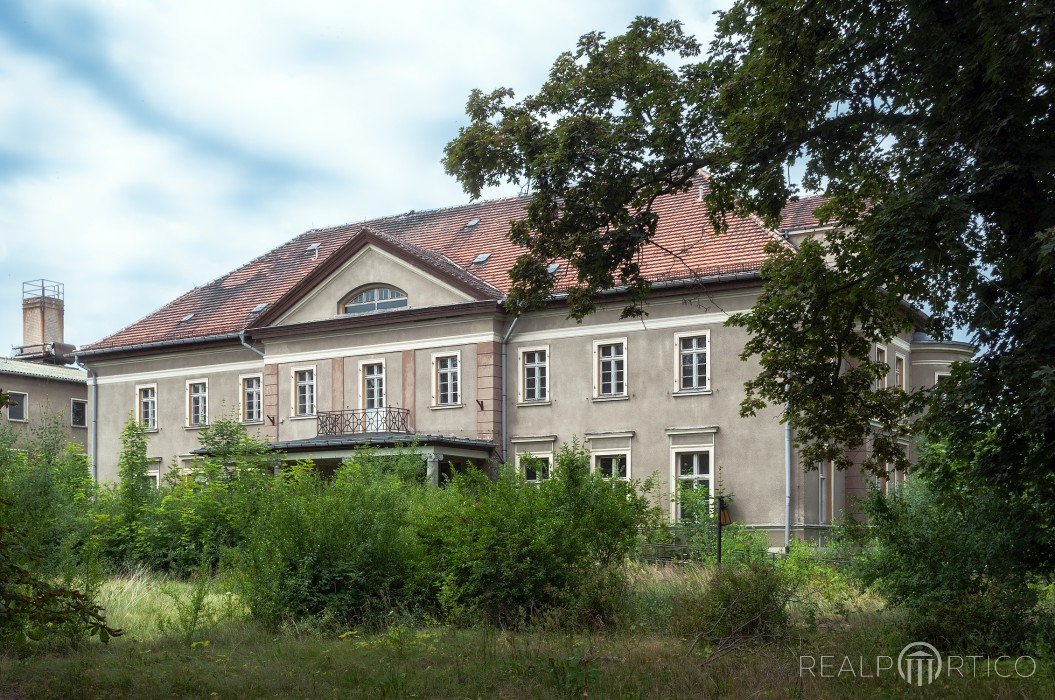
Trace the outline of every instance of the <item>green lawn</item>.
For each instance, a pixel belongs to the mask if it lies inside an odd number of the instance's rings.
[[[454,698],[497,697],[521,698],[582,697],[919,697],[923,694],[891,673],[879,679],[799,677],[799,653],[827,654],[873,657],[877,654],[896,655],[901,644],[889,635],[881,618],[869,612],[829,620],[796,644],[781,647],[737,648],[717,659],[691,647],[691,641],[647,630],[622,629],[614,633],[587,634],[541,631],[520,632],[393,625],[383,634],[366,634],[360,631],[270,630],[245,620],[231,599],[218,592],[211,594],[213,618],[191,636],[191,644],[171,625],[177,614],[170,598],[160,592],[167,584],[143,576],[109,582],[100,597],[109,606],[111,622],[126,629],[126,635],[105,645],[92,641],[72,650],[57,650],[22,658],[0,654],[0,698],[39,697],[84,698],[143,697],[405,697]],[[940,679],[926,690],[949,697],[1055,697],[1055,681],[1050,663],[1043,663],[1033,678]],[[170,619],[166,632],[158,631],[158,619]],[[176,583],[175,592],[187,594],[190,586]]]

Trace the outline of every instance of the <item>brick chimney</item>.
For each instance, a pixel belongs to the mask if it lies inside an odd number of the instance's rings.
[[[20,359],[31,360],[59,364],[66,363],[75,347],[64,343],[64,284],[44,279],[23,282],[23,344],[15,349],[15,356]]]

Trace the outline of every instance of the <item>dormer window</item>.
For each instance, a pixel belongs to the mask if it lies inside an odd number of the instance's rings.
[[[408,299],[406,293],[396,288],[387,286],[377,286],[361,290],[343,305],[343,314],[354,315],[404,308],[408,307]]]

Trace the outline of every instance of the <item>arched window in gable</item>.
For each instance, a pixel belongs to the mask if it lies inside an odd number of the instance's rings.
[[[355,315],[404,308],[408,306],[407,293],[397,288],[385,285],[378,285],[362,289],[349,298],[345,299],[342,303],[341,314]]]

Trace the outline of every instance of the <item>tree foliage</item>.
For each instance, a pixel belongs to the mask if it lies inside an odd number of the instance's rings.
[[[575,51],[561,55],[539,93],[514,102],[512,91],[474,92],[467,105],[470,122],[447,147],[445,165],[475,197],[487,185],[516,180],[533,192],[526,218],[512,226],[510,237],[528,248],[512,271],[514,309],[541,304],[554,287],[542,263],[556,257],[567,258],[578,274],[568,299],[573,317],[591,312],[594,293],[621,282],[632,292],[626,315],[640,314],[648,287],[635,260],[656,229],[656,197],[688,188],[701,168],[707,171],[709,212],[719,227],[727,213],[760,215],[772,225],[795,188],[789,168],[801,170],[803,187],[828,195],[818,214],[832,229],[813,245],[779,247],[762,271],[765,290],[755,309],[734,319],[753,333],[745,354],[760,359],[764,371],[748,385],[743,411],[749,415],[768,403],[783,404],[806,460],[840,456],[845,449],[868,448],[870,466],[901,462],[902,418],[927,413],[917,428],[945,436],[957,460],[974,451],[976,438],[994,428],[993,463],[974,477],[994,487],[1026,489],[1055,504],[1055,211],[1054,12],[1041,0],[977,3],[740,0],[719,14],[715,38],[704,58],[679,24],[638,17],[622,36],[584,35]],[[873,392],[871,379],[884,371],[869,355],[871,344],[915,325],[939,340],[965,326],[982,352],[935,391],[909,400],[895,391]],[[930,317],[914,316],[911,307],[930,310]]]

